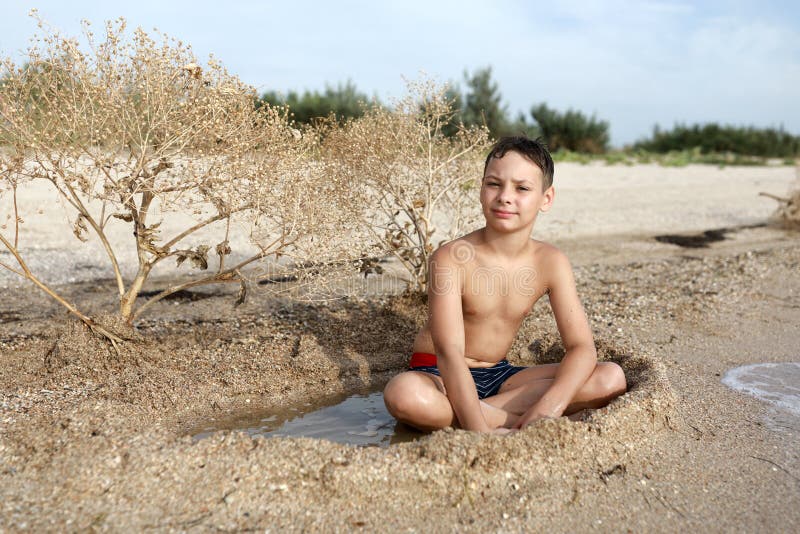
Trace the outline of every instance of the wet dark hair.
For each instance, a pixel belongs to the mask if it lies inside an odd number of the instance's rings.
[[[534,163],[542,170],[543,176],[543,182],[542,187],[544,191],[552,185],[554,173],[554,164],[550,154],[541,138],[531,139],[526,136],[523,135],[519,136],[508,136],[500,138],[494,145],[487,156],[484,168],[484,176],[488,165],[493,158],[502,158],[507,152],[511,151],[516,152],[526,157]]]

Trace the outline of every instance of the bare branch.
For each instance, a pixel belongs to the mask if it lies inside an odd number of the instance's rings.
[[[79,213],[87,220],[100,240],[108,256],[111,263],[117,285],[119,296],[123,295],[125,291],[124,283],[119,265],[116,256],[110,243],[107,238],[103,229],[94,219],[83,204],[75,191],[69,184],[64,184],[79,208]]]
[[[224,259],[226,254],[222,251],[218,249],[219,264],[217,272],[220,273],[223,271],[224,265]],[[228,243],[230,232],[231,217],[229,215],[226,220],[226,226],[225,235],[223,243]]]
[[[18,211],[17,198],[17,184],[13,182],[12,187],[13,204],[14,212],[14,221],[15,225],[14,242],[14,246],[15,250],[18,246],[19,230],[19,221],[20,219]]]
[[[213,223],[223,219],[227,216],[222,214],[218,214],[210,218],[200,222],[182,232],[162,245],[162,249],[168,250],[183,239],[198,230]]]
[[[18,262],[23,271],[22,275],[33,283],[49,296],[55,300],[83,322],[91,329],[102,335],[113,342],[123,342],[124,340],[115,334],[98,324],[89,317],[80,312],[76,307],[36,277],[30,270],[16,248],[0,234],[0,240],[12,254]]]
[[[791,200],[790,199],[786,197],[782,197],[766,192],[759,192],[759,196],[763,196],[769,198],[770,198],[779,202],[787,203]]]
[[[170,295],[178,291],[198,286],[220,283],[240,282],[234,275],[238,273],[242,267],[259,260],[271,253],[263,251],[255,255],[224,271],[213,274],[206,277],[190,281],[168,288],[149,299],[132,314],[132,321],[138,319],[145,310],[157,302]]]
[[[0,267],[2,267],[20,276],[26,277],[25,276],[25,274],[21,271],[17,270],[1,261],[0,263]]]

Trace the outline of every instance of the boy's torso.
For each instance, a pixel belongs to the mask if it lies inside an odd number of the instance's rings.
[[[547,274],[542,267],[543,261],[555,248],[545,243],[531,240],[525,252],[512,260],[505,260],[490,253],[487,247],[471,243],[473,256],[461,264],[463,289],[461,301],[464,324],[465,356],[470,367],[484,367],[492,365],[505,357],[525,316],[529,313],[533,306],[547,291]],[[414,352],[436,353],[428,324],[426,324],[415,339],[413,348]],[[464,240],[469,243],[469,236],[465,236]]]

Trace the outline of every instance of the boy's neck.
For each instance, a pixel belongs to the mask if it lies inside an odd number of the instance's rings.
[[[509,233],[501,233],[494,230],[487,226],[482,229],[482,236],[484,243],[496,253],[501,256],[509,258],[513,258],[523,253],[530,244],[532,227]]]

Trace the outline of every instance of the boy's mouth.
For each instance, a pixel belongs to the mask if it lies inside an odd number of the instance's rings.
[[[491,211],[499,218],[509,218],[516,214],[515,213],[507,211],[495,209]]]

